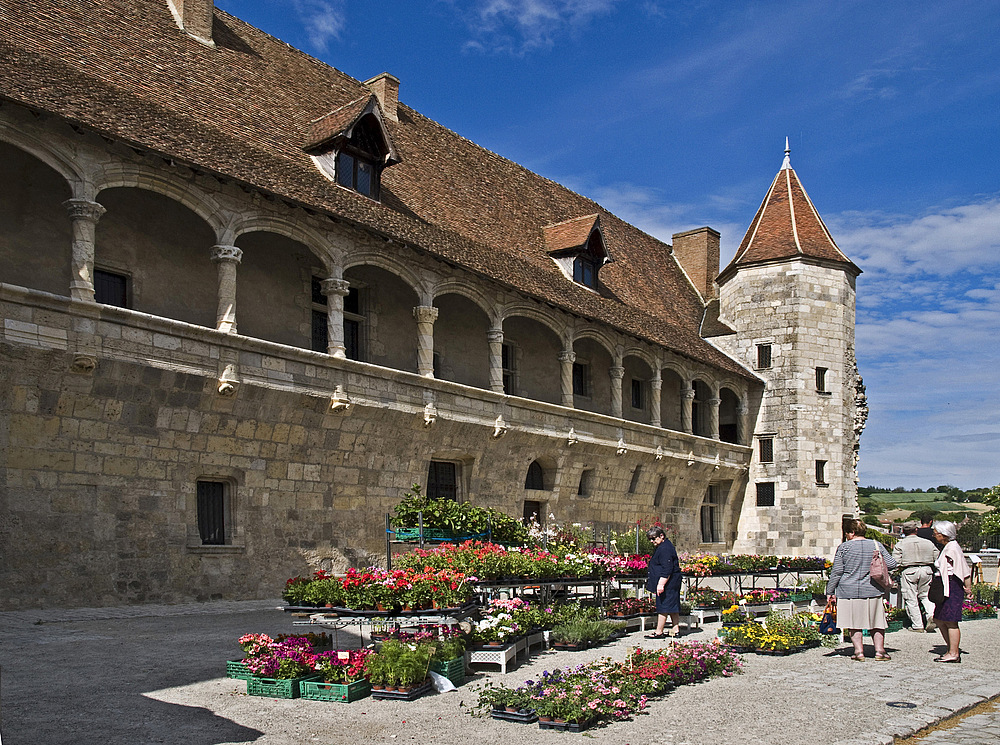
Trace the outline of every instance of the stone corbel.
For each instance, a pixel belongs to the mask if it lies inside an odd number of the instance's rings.
[[[576,432],[575,434],[575,430],[572,426],[568,432],[567,439],[567,446],[571,447],[579,441]]]
[[[721,455],[717,454],[714,465],[714,469],[712,470],[719,470],[721,465]]]
[[[438,418],[438,412],[433,401],[426,403],[423,410],[424,420],[424,427],[432,427]]]
[[[661,445],[658,445],[655,452],[655,461],[661,461],[664,456],[664,452]]]
[[[628,448],[626,443],[623,437],[619,439],[617,444],[616,453],[617,456],[623,456],[628,452]]]
[[[347,413],[353,405],[353,403],[345,392],[342,384],[337,384],[335,388],[334,392],[330,400],[330,411],[336,413]]]
[[[494,430],[492,435],[494,439],[498,439],[502,437],[507,433],[508,429],[502,415],[499,415],[495,421]]]
[[[85,352],[77,352],[74,357],[70,367],[73,372],[84,374],[92,373],[95,369],[97,364],[97,359],[95,355]]]
[[[235,364],[227,364],[218,380],[217,393],[224,397],[232,397],[236,395],[240,382]]]
[[[696,461],[695,460],[694,456],[693,451],[689,451],[689,453],[687,457],[687,466],[689,467],[694,465]]]

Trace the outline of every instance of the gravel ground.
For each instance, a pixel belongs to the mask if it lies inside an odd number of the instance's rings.
[[[551,669],[579,664],[603,656],[622,658],[630,647],[662,644],[644,639],[638,632],[602,649],[576,653],[548,651],[534,656],[502,676],[495,667],[480,668],[458,691],[427,696],[414,702],[361,701],[347,704],[248,697],[244,682],[223,677],[226,660],[240,657],[235,641],[243,632],[288,633],[301,630],[271,602],[256,602],[48,612],[28,611],[0,613],[0,730],[4,745],[132,745],[150,743],[205,745],[252,742],[261,745],[391,743],[564,743],[586,737],[596,742],[664,745],[742,743],[795,745],[883,743],[909,734],[1000,693],[1000,637],[996,620],[963,623],[963,648],[968,652],[962,665],[936,665],[931,659],[942,650],[940,636],[898,632],[887,637],[893,662],[851,662],[845,645],[835,650],[815,649],[787,657],[747,655],[744,675],[683,687],[651,703],[647,713],[630,722],[613,723],[576,734],[539,730],[537,726],[470,718],[467,708],[476,701],[475,688],[488,678],[516,684]],[[710,624],[689,639],[711,639],[718,625]],[[343,631],[340,646],[351,646]]]

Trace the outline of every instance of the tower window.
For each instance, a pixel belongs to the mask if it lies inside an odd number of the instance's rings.
[[[830,393],[827,389],[827,375],[828,369],[823,367],[816,367],[815,372],[815,380],[817,393]]]
[[[594,469],[585,469],[581,475],[577,495],[583,497],[590,497],[593,491]]]
[[[661,476],[658,481],[656,490],[654,496],[654,500],[653,504],[654,508],[659,508],[661,505],[666,482],[666,477]]]
[[[772,349],[770,344],[758,344],[756,348],[757,352],[757,362],[756,367],[759,369],[769,369],[772,365]]]
[[[634,494],[638,486],[641,475],[641,471],[642,469],[641,465],[637,465],[634,470],[631,479],[630,484],[628,488],[628,494]]]
[[[774,482],[763,482],[756,484],[756,506],[761,507],[773,507],[775,503],[775,486]]]
[[[524,488],[528,490],[544,490],[544,472],[538,461],[533,461],[528,468]]]
[[[758,438],[758,455],[760,463],[772,463],[774,458],[773,451],[773,438],[767,437],[769,438]]]
[[[815,460],[815,473],[816,483],[819,485],[827,485],[826,476],[826,470],[827,460]]]

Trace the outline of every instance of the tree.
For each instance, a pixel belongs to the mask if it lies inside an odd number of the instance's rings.
[[[868,515],[877,515],[882,514],[885,510],[885,506],[879,502],[871,499],[863,499],[859,498],[858,504],[861,511]]]

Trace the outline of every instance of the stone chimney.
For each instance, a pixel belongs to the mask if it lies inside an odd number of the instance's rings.
[[[709,227],[705,227],[673,235],[673,254],[695,287],[706,301],[718,295],[714,281],[719,274],[720,260],[720,234]]]
[[[393,121],[398,121],[397,111],[398,107],[398,94],[400,81],[386,71],[364,82],[365,84],[375,95],[386,117]]]
[[[210,46],[214,46],[212,31],[213,31],[214,0],[167,0],[168,5],[179,27],[198,41]]]

